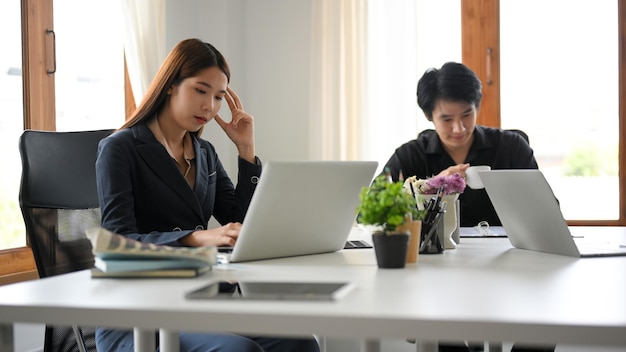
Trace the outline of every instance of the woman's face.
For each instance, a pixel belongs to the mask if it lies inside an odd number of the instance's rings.
[[[184,79],[181,83],[170,88],[169,109],[175,123],[182,129],[192,132],[198,131],[203,125],[211,121],[219,111],[225,95],[226,95],[228,82],[227,77],[218,67],[210,67],[199,72],[198,75]]]
[[[471,103],[443,100],[438,100],[435,105],[432,115],[432,121],[439,137],[444,146],[449,149],[457,149],[471,146],[473,133],[476,122],[477,111],[475,105]]]

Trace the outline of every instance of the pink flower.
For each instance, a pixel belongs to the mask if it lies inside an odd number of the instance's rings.
[[[426,180],[425,185],[427,187],[421,187],[420,193],[427,194],[436,194],[437,190],[443,185],[443,194],[445,195],[457,193],[462,193],[466,186],[465,180],[459,173],[455,173],[455,174],[447,176],[435,176]]]

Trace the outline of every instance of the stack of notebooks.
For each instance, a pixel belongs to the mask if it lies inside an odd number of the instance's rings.
[[[194,277],[210,271],[216,262],[217,252],[216,247],[199,247],[195,248],[185,247],[175,247],[139,242],[111,232],[102,228],[88,230],[88,236],[92,244],[96,267],[91,270],[91,276],[95,278],[135,278]]]

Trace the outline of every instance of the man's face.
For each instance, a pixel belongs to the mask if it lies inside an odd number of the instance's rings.
[[[477,110],[473,103],[443,100],[438,100],[435,105],[432,115],[432,120],[436,131],[443,145],[449,149],[456,149],[469,146],[472,141],[472,135],[476,124]]]

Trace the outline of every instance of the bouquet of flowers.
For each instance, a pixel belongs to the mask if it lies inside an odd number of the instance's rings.
[[[454,173],[456,174],[444,176],[436,176],[426,179],[419,179],[415,176],[411,176],[405,180],[405,187],[411,190],[415,195],[420,194],[431,194],[433,195],[438,193],[439,188],[442,195],[448,195],[458,193],[462,193],[465,189],[466,185],[465,180],[459,173]]]
[[[410,177],[405,180],[404,187],[410,190],[416,200],[418,208],[426,210],[427,214],[423,223],[423,229],[427,231],[425,235],[423,233],[424,241],[420,248],[420,253],[441,253],[445,249],[456,248],[456,243],[451,237],[453,232],[458,226],[458,220],[456,216],[456,202],[460,193],[464,192],[466,185],[465,179],[458,173],[444,176],[437,175],[427,179],[419,179],[415,176]],[[441,235],[436,235],[439,221],[443,213],[443,230]]]

